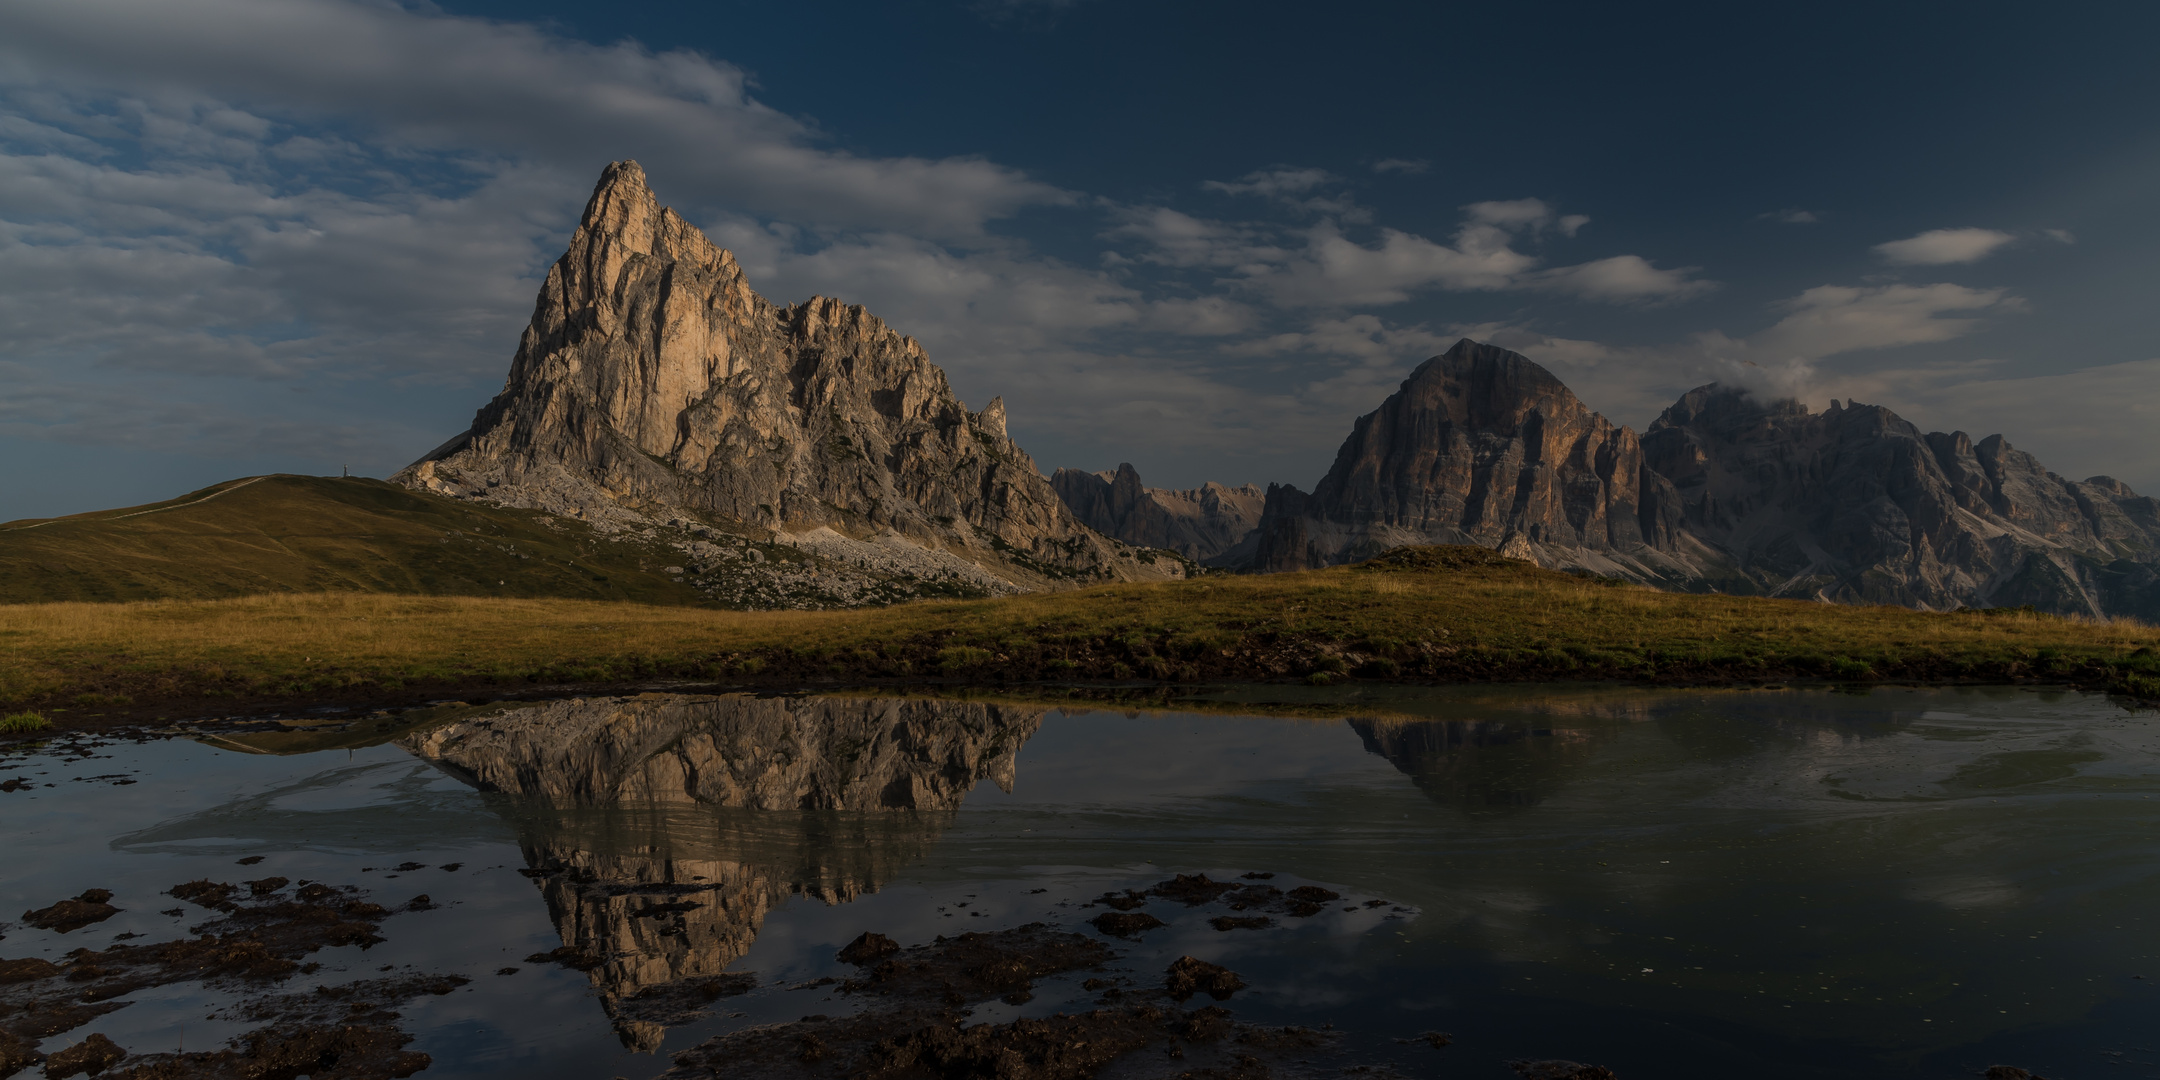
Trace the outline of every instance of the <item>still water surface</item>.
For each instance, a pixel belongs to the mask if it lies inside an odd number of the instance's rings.
[[[472,977],[468,987],[403,1010],[432,1076],[651,1077],[673,1052],[737,1028],[854,1007],[808,980],[853,974],[833,953],[866,929],[909,943],[1040,920],[1090,933],[1088,899],[1183,873],[1271,872],[1278,887],[1315,883],[1345,895],[1322,913],[1257,930],[1214,931],[1200,910],[1161,900],[1144,909],[1170,923],[1118,948],[1119,968],[1144,981],[1183,953],[1232,967],[1250,986],[1226,1005],[1255,1024],[1335,1024],[1358,1059],[1415,1076],[1506,1077],[1509,1058],[1571,1058],[1638,1078],[1967,1076],[2005,1062],[2053,1077],[2160,1075],[2160,724],[2097,696],[2020,690],[1694,691],[1391,688],[1350,692],[1269,687],[1206,691],[1184,712],[1131,713],[872,698],[643,697],[441,712],[378,737],[337,730],[30,749],[0,759],[0,774],[40,785],[1,794],[9,837],[0,871],[0,913],[106,887],[123,913],[67,935],[7,926],[0,955],[53,957],[127,933],[170,939],[202,915],[164,916],[174,882],[262,875],[358,884],[387,906],[424,892],[440,907],[393,916],[375,947],[324,950],[325,985],[404,965]],[[138,1051],[215,1046],[247,1026],[207,1019],[216,995],[190,983],[137,993],[130,1005],[45,1044],[48,1053],[97,1030]],[[640,1020],[625,1003],[642,991],[720,972],[755,972],[760,987],[678,1027]],[[1033,1002],[978,1007],[978,1021],[1090,1007],[1075,977],[1038,984]],[[608,961],[587,974],[523,959],[567,943]],[[657,919],[636,911],[689,894],[697,908]],[[1433,1029],[1454,1034],[1452,1047],[1397,1041]],[[1290,705],[1306,717],[1239,714]]]

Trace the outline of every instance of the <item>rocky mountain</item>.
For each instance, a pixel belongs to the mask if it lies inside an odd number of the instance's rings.
[[[1925,433],[1887,408],[1848,401],[1814,414],[1797,401],[1761,402],[1736,390],[1710,386],[1687,393],[1652,424],[1642,440],[1651,468],[1674,485],[1684,509],[1683,530],[1726,556],[1734,592],[1748,585],[1770,594],[1816,596],[1840,602],[1898,604],[1937,610],[2029,604],[2050,612],[2089,615],[2160,615],[2160,504],[2105,475],[2077,482],[2055,474],[1996,434],[1975,443],[1965,432]]]
[[[983,778],[1011,791],[1017,752],[1039,725],[1043,710],[976,703],[908,699],[645,695],[546,702],[468,716],[403,739],[399,745],[483,789],[506,794],[523,853],[563,942],[563,958],[584,969],[625,1046],[645,1053],[659,1048],[668,1028],[706,1017],[719,997],[754,986],[754,977],[727,970],[751,948],[767,914],[798,894],[840,904],[877,889],[934,844],[970,790]]]
[[[1681,509],[1677,492],[1646,466],[1639,436],[1591,411],[1545,369],[1510,351],[1465,340],[1419,367],[1379,409],[1358,419],[1327,474],[1310,495],[1286,485],[1270,485],[1252,567],[1269,572],[1353,562],[1407,544],[1474,544],[1550,564],[1573,565],[1637,579],[1664,580],[1690,576],[1696,570],[1677,531]]]
[[[985,592],[1040,589],[1078,582],[1175,576],[1175,560],[1150,562],[1107,542],[1075,519],[1008,432],[1001,398],[971,413],[918,345],[860,307],[823,297],[780,308],[752,290],[735,258],[657,200],[638,164],[626,161],[607,166],[564,256],[551,268],[501,394],[480,411],[469,429],[392,479],[412,487],[634,530],[673,529],[688,552],[709,561],[726,559],[730,543],[697,531],[784,542],[855,574]],[[713,551],[688,550],[701,538]]]
[[[1196,489],[1181,490],[1145,487],[1133,466],[1122,462],[1114,472],[1092,472],[1060,467],[1050,479],[1055,492],[1078,520],[1104,535],[1135,546],[1172,550],[1203,564],[1248,562],[1266,495],[1253,484],[1234,488],[1211,481]]]
[[[1996,435],[1975,443],[1964,433],[1924,433],[1886,408],[1846,403],[1817,414],[1795,401],[1762,402],[1738,390],[1709,385],[1684,396],[1640,436],[1591,412],[1551,374],[1518,354],[1465,340],[1419,367],[1378,410],[1359,419],[1326,476],[1311,494],[1283,485],[1270,486],[1252,565],[1268,571],[1345,563],[1408,543],[1468,543],[1491,547],[1552,567],[1580,569],[1663,587],[1947,609],[2025,604],[2068,614],[2160,616],[2160,504],[2105,476],[2076,482],[2055,475]]]

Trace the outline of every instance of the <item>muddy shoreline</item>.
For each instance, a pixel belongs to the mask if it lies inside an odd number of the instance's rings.
[[[1290,679],[1219,680],[1204,682],[992,682],[964,679],[901,679],[815,680],[770,678],[717,681],[675,680],[539,683],[515,688],[491,681],[442,681],[358,693],[290,695],[243,699],[189,695],[140,698],[124,706],[70,707],[42,712],[52,726],[40,731],[0,733],[0,747],[70,734],[129,737],[185,724],[191,731],[218,731],[227,723],[239,731],[264,721],[321,722],[328,718],[403,712],[454,703],[474,706],[648,693],[793,695],[870,693],[979,698],[1113,708],[1191,708],[1190,696],[1220,685],[1306,687],[1307,681]],[[1528,672],[1522,678],[1341,680],[1330,685],[1431,687],[1549,685],[1584,688],[1683,689],[1807,689],[1827,691],[1861,691],[1881,687],[1937,688],[1997,686],[2107,694],[2130,709],[2160,709],[2160,703],[2112,693],[2106,685],[2056,679],[2024,678],[1891,679],[1861,682],[1797,678],[1670,678],[1558,680]],[[1242,702],[1238,711],[1265,714],[1281,712],[1264,702]],[[1314,712],[1316,705],[1298,705],[1295,715]]]

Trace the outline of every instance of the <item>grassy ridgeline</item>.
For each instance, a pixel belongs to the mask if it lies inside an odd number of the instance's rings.
[[[268,593],[365,592],[492,597],[566,597],[676,604],[695,604],[704,598],[662,570],[682,558],[678,552],[632,538],[602,538],[583,522],[427,495],[374,479],[272,475],[225,482],[166,502],[40,521],[0,524],[0,605],[57,600],[113,601],[237,597]]]
[[[927,602],[880,609],[815,612],[747,612],[583,600],[319,594],[117,604],[66,603],[0,606],[0,705],[76,710],[296,696],[559,682],[604,683],[674,678],[793,684],[826,680],[1296,679],[1717,681],[1794,679],[2061,680],[2160,699],[2160,630],[2129,622],[2089,623],[2018,612],[1936,614],[1780,600],[1673,594],[1573,577],[1468,547],[1403,549],[1368,564],[1314,572],[1096,588],[991,600]]]

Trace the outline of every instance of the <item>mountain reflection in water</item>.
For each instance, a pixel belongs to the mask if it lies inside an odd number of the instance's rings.
[[[2151,1026],[2160,838],[2160,725],[2097,696],[2017,689],[1677,689],[1360,685],[1193,687],[1134,710],[1049,701],[1050,711],[923,699],[685,695],[433,707],[361,717],[332,711],[204,725],[203,742],[56,742],[0,762],[37,787],[4,793],[22,851],[0,883],[15,912],[95,888],[114,892],[118,915],[72,934],[7,927],[9,955],[65,960],[72,949],[188,930],[201,916],[158,899],[177,882],[254,876],[359,888],[396,915],[373,953],[332,957],[291,992],[393,970],[457,973],[472,983],[403,1017],[434,1076],[653,1076],[669,1066],[646,1052],[815,1033],[797,1015],[829,1010],[836,1024],[880,1003],[831,983],[856,972],[835,953],[866,930],[913,948],[965,928],[1093,933],[1103,897],[1194,874],[1340,892],[1346,902],[1259,928],[1155,894],[1131,912],[1166,924],[1104,945],[1119,954],[1108,970],[1036,981],[1032,1001],[981,1003],[966,1023],[995,1025],[1091,1012],[1110,989],[1137,996],[1185,954],[1232,969],[1248,986],[1224,1007],[1257,1026],[1335,1024],[1362,1064],[1423,1076],[1440,1064],[1417,1032],[1454,1031],[1454,1062],[1570,1057],[1639,1077],[1954,1075],[2005,1061],[2061,1076],[2095,1048],[2133,1049]],[[97,1021],[123,1047],[192,1046],[231,1034],[231,988],[210,985],[139,998]],[[537,951],[575,971],[510,967]]]
[[[923,699],[644,695],[632,698],[576,699],[481,713],[402,739],[400,745],[481,789],[508,794],[521,848],[572,962],[591,965],[589,976],[626,1047],[657,1050],[669,1026],[700,1016],[697,1006],[725,991],[715,979],[748,950],[767,914],[796,893],[838,904],[874,890],[934,844],[971,788],[986,778],[1011,791],[1018,750],[1039,726],[1044,709]]]
[[[724,993],[728,966],[749,952],[767,915],[796,894],[840,904],[877,889],[931,849],[975,784],[987,778],[1012,793],[1018,752],[1041,724],[1044,708],[929,699],[650,695],[572,700],[481,710],[399,739],[399,745],[480,789],[502,793],[529,871],[536,878],[569,961],[583,966],[625,1046],[647,1053],[660,1047],[668,1027],[702,1017],[701,1007]],[[1601,703],[1574,697],[1478,710],[1492,719],[1443,719],[1396,714],[1347,718],[1367,751],[1387,760],[1435,801],[1468,812],[1528,809],[1560,789],[1614,726],[1586,721],[1651,720],[1639,697]]]
[[[1588,733],[1502,721],[1409,720],[1359,717],[1347,720],[1368,751],[1385,758],[1435,801],[1469,811],[1525,808],[1536,805],[1561,784],[1569,761],[1588,757]]]

